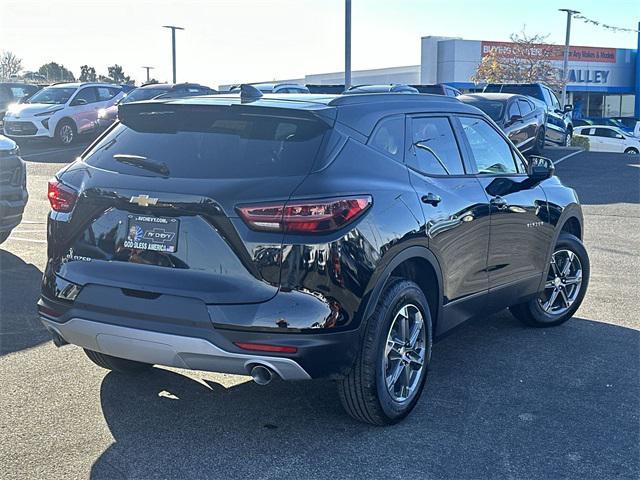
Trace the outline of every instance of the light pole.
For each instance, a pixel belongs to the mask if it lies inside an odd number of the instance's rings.
[[[345,0],[345,78],[345,91],[351,86],[351,0]]]
[[[150,81],[150,70],[155,68],[152,66],[142,66],[143,69],[146,69],[146,83],[149,83]]]
[[[184,30],[184,28],[177,26],[166,25],[162,27],[171,29],[172,35],[172,55],[173,77],[173,83],[176,84],[176,39],[175,34],[176,30]]]
[[[566,34],[564,51],[563,62],[563,76],[562,99],[562,103],[563,109],[566,104],[567,96],[567,90],[566,86],[568,79],[567,77],[568,73],[568,59],[569,55],[570,39],[571,23],[572,15],[580,13],[579,11],[568,9],[559,9],[559,11],[567,12]]]

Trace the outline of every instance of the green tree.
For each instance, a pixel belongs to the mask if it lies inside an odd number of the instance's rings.
[[[94,82],[98,79],[97,78],[96,72],[94,67],[90,67],[87,65],[83,65],[79,68],[81,68],[81,72],[80,74],[79,81],[84,82]]]
[[[7,51],[3,51],[0,55],[0,79],[9,79],[13,75],[17,75],[22,68],[22,59],[16,56],[13,52]]]
[[[122,66],[118,65],[117,63],[112,66],[108,67],[108,78],[110,78],[113,83],[117,83],[121,84],[123,83],[128,84],[126,83],[131,83],[131,78],[124,73]]]
[[[50,62],[38,68],[38,73],[44,76],[50,82],[71,82],[75,81],[75,77],[71,71],[66,68],[61,64],[54,62]]]

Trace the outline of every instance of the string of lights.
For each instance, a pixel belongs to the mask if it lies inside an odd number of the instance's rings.
[[[594,25],[611,31],[618,32],[625,32],[640,33],[640,31],[636,29],[619,27],[608,25],[598,21],[590,19],[581,14],[578,13],[573,15],[573,18],[581,20],[585,23]]]

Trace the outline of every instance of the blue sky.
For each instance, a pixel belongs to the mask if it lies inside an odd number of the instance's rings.
[[[139,81],[145,78],[142,65],[155,65],[154,76],[161,80],[171,79],[170,33],[160,25],[177,24],[187,29],[178,33],[178,80],[202,82],[213,86],[224,83],[301,77],[305,74],[341,71],[343,66],[344,0],[157,0],[153,1],[141,0],[2,0],[0,19],[0,50],[10,50],[23,58],[25,69],[34,69],[48,61],[60,62],[78,74],[80,65],[88,63],[104,74],[108,65],[120,63],[127,73]],[[563,7],[580,10],[584,15],[607,24],[636,29],[640,18],[640,0],[540,0],[536,1],[368,0],[352,0],[353,10],[352,64],[354,70],[420,64],[420,36],[439,35],[482,40],[508,40],[510,34],[526,28],[528,33],[549,34],[548,41],[564,44],[565,15],[556,9]],[[614,33],[574,20],[571,44],[609,47],[636,48],[637,36],[632,33]]]

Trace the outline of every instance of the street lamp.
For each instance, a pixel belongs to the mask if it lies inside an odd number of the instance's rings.
[[[173,83],[176,84],[176,39],[175,34],[176,30],[184,30],[184,28],[177,26],[166,25],[162,27],[171,29],[172,35],[172,55],[173,77]]]
[[[572,15],[581,13],[579,11],[568,9],[559,9],[559,10],[567,13],[566,35],[565,42],[563,61],[563,76],[562,99],[562,106],[566,105],[567,95],[567,90],[566,86],[568,79],[568,60],[570,43],[570,39],[571,23]]]
[[[146,83],[149,83],[150,81],[150,70],[155,68],[152,66],[142,66],[143,69],[146,69]]]
[[[349,89],[351,85],[351,0],[345,0],[345,72],[344,76],[345,86],[345,90]]]

